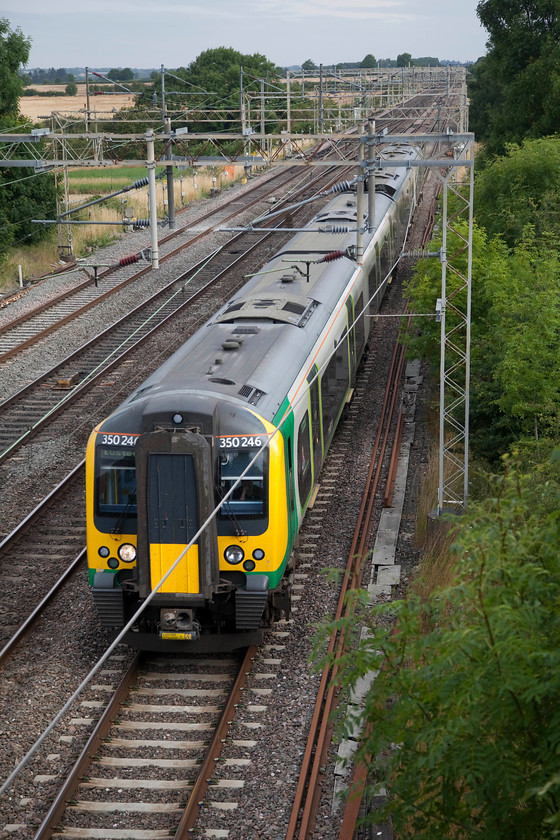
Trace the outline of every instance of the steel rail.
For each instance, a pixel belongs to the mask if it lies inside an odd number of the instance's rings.
[[[402,435],[404,416],[400,410],[397,417],[397,423],[394,444],[392,450],[386,487],[383,504],[385,508],[391,507],[392,503],[398,463],[399,455],[399,451]]]
[[[24,638],[46,607],[86,556],[85,546],[73,559],[47,593],[40,601],[0,651],[0,665],[3,665],[12,653],[19,642]],[[60,496],[64,492],[68,490],[83,471],[85,466],[85,458],[80,463],[66,475],[63,479],[0,543],[0,553],[5,552],[13,542],[18,541],[40,516],[45,513]]]
[[[135,656],[84,747],[58,793],[42,823],[34,836],[33,840],[49,840],[59,825],[68,804],[72,799],[79,785],[102,746],[117,718],[121,707],[128,697],[138,675],[144,656],[139,652]],[[245,686],[257,650],[256,646],[250,646],[246,650],[237,675],[215,729],[189,798],[174,835],[175,840],[185,840],[190,837],[199,815],[202,802],[214,771],[238,703]]]
[[[251,664],[257,654],[257,647],[253,645],[247,648],[243,661],[211,741],[210,745],[176,832],[173,840],[186,840],[191,837],[207,790],[226,736],[233,719],[235,711],[250,672]]]
[[[77,787],[107,735],[123,703],[130,693],[130,689],[136,678],[142,659],[142,655],[139,651],[135,656],[117,689],[111,698],[101,717],[59,792],[55,798],[45,818],[34,836],[34,840],[48,840],[55,831],[66,808],[68,802],[72,797]]]
[[[71,482],[76,476],[79,470],[85,466],[85,459],[82,459],[49,493],[24,519],[20,521],[16,527],[0,542],[0,552],[6,548],[10,541],[15,539],[25,532],[26,527],[46,509],[48,505],[56,500],[60,493],[67,489]]]
[[[339,668],[337,663],[347,643],[346,633],[334,630],[329,639],[326,656],[330,658],[334,655],[334,664],[325,666],[322,673],[294,800],[285,840],[307,840],[312,834],[321,793],[321,779],[332,737],[332,726],[331,713],[336,708],[339,691],[335,683]],[[334,621],[350,613],[346,603],[347,591],[360,587],[368,539],[370,534],[375,496],[380,481],[382,465],[388,439],[397,391],[396,386],[401,378],[404,354],[396,342],[394,349],[381,412],[377,435],[373,446],[370,464],[347,563],[346,573],[343,578]]]
[[[12,653],[17,645],[27,634],[41,614],[71,575],[87,556],[87,549],[84,547],[74,559],[44,597],[36,606],[31,613],[0,651],[0,666],[2,666]]]

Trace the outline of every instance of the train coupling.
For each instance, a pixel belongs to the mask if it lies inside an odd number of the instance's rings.
[[[200,635],[200,625],[193,618],[193,611],[188,609],[181,608],[177,609],[173,608],[163,608],[160,612],[159,638],[165,640],[191,641],[199,639]]]

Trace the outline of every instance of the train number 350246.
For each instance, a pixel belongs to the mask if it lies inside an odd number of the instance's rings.
[[[219,437],[219,448],[224,449],[228,448],[237,449],[261,447],[263,443],[261,436],[228,436],[228,437]]]
[[[105,445],[122,446],[135,446],[138,435],[110,434],[103,434],[102,436],[101,443]]]

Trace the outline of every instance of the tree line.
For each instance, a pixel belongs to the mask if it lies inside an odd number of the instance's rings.
[[[56,191],[53,174],[46,173],[38,176],[33,168],[0,168],[0,262],[14,244],[37,242],[48,235],[45,225],[32,225],[31,220],[53,218],[56,210]],[[22,133],[28,128],[27,121],[19,115],[19,101],[22,94],[24,82],[19,71],[27,63],[31,44],[19,29],[12,30],[7,19],[0,17],[0,130],[12,133]],[[25,150],[20,145],[18,155],[25,158]]]

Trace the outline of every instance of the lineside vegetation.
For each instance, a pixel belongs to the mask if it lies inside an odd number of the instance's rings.
[[[378,671],[363,715],[368,726],[358,754],[369,765],[371,791],[387,790],[386,804],[369,821],[391,818],[398,837],[419,840],[541,840],[560,836],[560,777],[557,758],[560,747],[560,415],[560,247],[559,243],[560,139],[549,117],[557,108],[560,29],[560,6],[548,0],[485,0],[478,4],[478,15],[490,34],[489,53],[475,68],[470,90],[472,126],[480,126],[485,148],[475,178],[471,384],[471,500],[466,514],[451,521],[446,550],[426,557],[406,600],[371,607],[364,592],[357,594],[358,621],[370,628],[370,637],[356,642],[344,660],[340,681],[349,691],[365,673]],[[441,293],[441,268],[435,261],[422,261],[410,285],[411,308],[418,312],[432,312]],[[423,318],[412,329],[411,352],[430,361],[437,378],[440,327]],[[520,97],[534,104],[518,111]],[[346,720],[343,728],[350,734],[353,721]],[[430,250],[439,248],[437,235]]]

